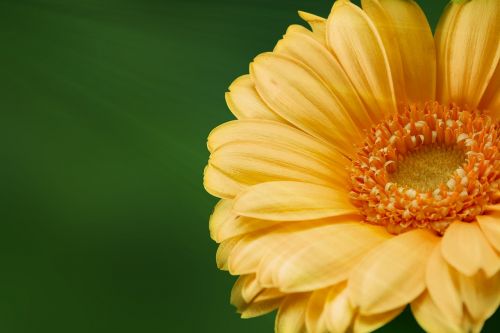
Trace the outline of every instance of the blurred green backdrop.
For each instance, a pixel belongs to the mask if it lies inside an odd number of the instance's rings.
[[[249,61],[260,52],[270,50],[289,24],[301,22],[295,13],[299,9],[327,16],[332,1],[282,0],[211,0],[0,0],[0,7],[0,137],[1,141],[0,302],[0,331],[8,332],[272,332],[274,314],[251,320],[240,320],[228,301],[233,278],[215,267],[215,245],[208,236],[207,219],[216,200],[205,193],[202,184],[202,171],[208,157],[205,142],[211,128],[232,118],[222,96],[233,78],[247,71]],[[406,313],[381,332],[420,332],[411,316]],[[434,26],[446,1],[420,1]],[[485,332],[499,331],[500,316],[496,315],[487,325]]]

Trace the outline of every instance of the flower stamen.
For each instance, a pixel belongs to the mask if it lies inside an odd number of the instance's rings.
[[[393,117],[372,128],[363,147],[358,151],[358,159],[353,162],[351,172],[351,199],[365,217],[366,222],[386,226],[391,233],[398,233],[415,228],[428,228],[442,234],[453,220],[471,221],[485,210],[485,206],[498,200],[500,156],[500,144],[498,134],[498,125],[488,115],[475,111],[462,110],[455,106],[443,106],[436,103],[427,103],[422,107],[415,105],[406,106],[403,110]]]

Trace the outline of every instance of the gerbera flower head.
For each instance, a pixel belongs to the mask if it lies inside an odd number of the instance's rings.
[[[210,219],[210,236],[220,244],[217,254],[217,266],[239,277],[232,291],[231,300],[243,317],[255,317],[277,309],[275,331],[281,333],[308,332],[370,332],[392,320],[409,305],[418,323],[428,332],[478,332],[500,304],[500,94],[498,90],[500,83],[500,0],[474,0],[453,2],[448,5],[433,36],[424,14],[414,0],[363,0],[361,8],[345,0],[337,0],[327,19],[299,11],[312,30],[296,25],[291,26],[272,52],[258,55],[250,66],[250,73],[237,78],[226,93],[227,104],[237,119],[215,128],[207,139],[211,157],[205,171],[204,184],[208,192],[220,198]]]

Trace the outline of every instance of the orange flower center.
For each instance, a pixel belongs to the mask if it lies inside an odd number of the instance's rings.
[[[397,234],[414,228],[427,228],[442,234],[453,220],[473,221],[476,215],[481,214],[488,204],[495,203],[499,199],[500,169],[500,141],[498,135],[499,124],[494,122],[491,117],[478,111],[462,110],[455,106],[443,106],[436,103],[428,103],[423,106],[411,105],[405,107],[396,115],[372,128],[352,165],[351,172],[351,199],[365,217],[366,222],[386,226],[389,232]]]

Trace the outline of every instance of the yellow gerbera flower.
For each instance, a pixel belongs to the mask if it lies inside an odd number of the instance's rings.
[[[230,299],[244,317],[253,317],[278,309],[275,330],[281,333],[308,332],[370,332],[392,320],[409,304],[418,323],[428,332],[477,332],[498,307],[500,300],[500,132],[500,68],[500,0],[474,0],[449,3],[433,37],[422,9],[412,0],[362,0],[362,9],[346,0],[337,0],[328,19],[301,12],[300,16],[311,25],[312,31],[298,25],[291,26],[272,52],[259,55],[250,66],[250,74],[235,79],[226,95],[227,105],[238,119],[219,126],[209,135],[208,146],[211,153],[204,180],[207,191],[221,199],[210,219],[211,237],[220,244],[217,254],[217,266],[239,276]]]

